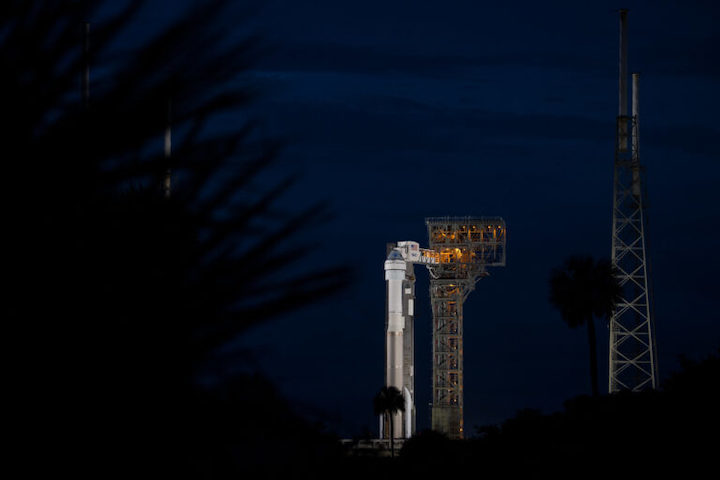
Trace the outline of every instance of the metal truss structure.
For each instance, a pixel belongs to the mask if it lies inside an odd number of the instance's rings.
[[[433,395],[431,429],[447,434],[450,438],[463,438],[463,304],[479,279],[488,275],[486,267],[505,265],[506,230],[503,218],[467,217],[426,218],[430,247],[438,257],[438,265],[427,265],[430,272],[430,290],[433,319]]]
[[[646,254],[645,217],[643,171],[639,158],[639,115],[638,92],[639,74],[632,74],[632,116],[627,116],[626,61],[627,44],[626,23],[627,10],[620,11],[620,99],[614,167],[613,216],[611,257],[617,271],[616,275],[622,288],[622,296],[610,321],[609,382],[609,392],[614,393],[622,390],[639,391],[656,388],[658,376],[651,299],[651,293],[648,287],[648,265]]]

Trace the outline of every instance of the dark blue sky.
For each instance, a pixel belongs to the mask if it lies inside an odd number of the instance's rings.
[[[641,72],[641,160],[647,168],[650,255],[654,276],[657,341],[661,378],[677,368],[677,355],[704,356],[720,346],[720,318],[717,299],[720,237],[720,112],[719,7],[715,1],[544,2],[268,0],[252,25],[271,49],[252,71],[268,88],[254,109],[263,119],[265,132],[289,140],[276,170],[302,171],[303,178],[286,200],[288,206],[328,199],[336,218],[311,232],[325,245],[313,258],[319,263],[346,263],[356,270],[356,282],[342,294],[306,310],[255,329],[242,340],[254,350],[256,362],[303,411],[317,414],[342,436],[377,428],[370,401],[383,382],[384,300],[383,262],[386,242],[411,239],[427,245],[424,217],[440,215],[504,216],[508,227],[507,267],[493,270],[466,302],[465,316],[465,424],[469,433],[477,425],[499,422],[525,407],[557,411],[565,399],[589,391],[586,331],[568,329],[547,301],[549,271],[575,252],[609,257],[614,129],[617,112],[618,7],[629,8],[629,68]],[[429,427],[431,327],[427,274],[418,272],[417,364],[418,427]],[[165,17],[168,1],[151,1],[141,21],[151,25]],[[607,328],[599,327],[601,380],[607,378]]]

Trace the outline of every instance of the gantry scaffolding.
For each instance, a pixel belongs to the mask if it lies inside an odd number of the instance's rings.
[[[505,265],[506,230],[504,219],[497,217],[436,217],[426,219],[430,248],[439,256],[439,264],[430,266],[430,290],[433,319],[433,395],[431,419],[432,429],[446,434],[451,438],[463,438],[463,304],[479,279],[487,275],[487,267]]]
[[[627,116],[627,11],[623,9],[620,13],[620,49],[619,114],[617,118],[617,137],[615,149],[612,240],[611,254],[617,278],[622,288],[621,298],[610,321],[609,376],[609,393],[625,390],[638,391],[657,387],[657,365],[650,289],[648,283],[648,264],[646,256],[645,213],[643,170],[639,158],[639,127],[638,74],[632,74],[632,116]]]

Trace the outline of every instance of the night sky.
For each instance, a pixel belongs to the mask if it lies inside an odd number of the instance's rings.
[[[500,422],[524,408],[558,411],[565,399],[590,392],[586,330],[570,330],[548,303],[548,273],[571,254],[610,255],[613,150],[617,110],[618,8],[629,8],[629,71],[640,72],[640,157],[647,170],[649,256],[653,272],[656,335],[661,379],[678,368],[678,354],[699,358],[720,347],[720,318],[717,301],[720,235],[720,112],[719,5],[716,1],[534,2],[327,0],[269,0],[249,22],[239,21],[238,29],[256,31],[267,49],[252,71],[265,91],[253,108],[266,135],[285,139],[288,145],[265,181],[290,170],[303,176],[284,201],[288,208],[327,199],[335,216],[307,233],[322,244],[307,264],[347,264],[355,270],[354,283],[340,295],[252,330],[240,343],[253,352],[253,365],[268,375],[302,413],[320,420],[343,437],[361,433],[364,428],[377,432],[371,399],[384,382],[384,296],[383,263],[387,241],[415,240],[427,246],[425,216],[503,216],[508,226],[507,267],[492,270],[465,303],[465,423],[468,434],[474,426]],[[431,318],[427,273],[418,267],[416,362],[418,429],[430,427]],[[137,32],[153,29],[184,2],[151,1],[139,19]],[[607,328],[598,326],[601,388],[607,389]]]

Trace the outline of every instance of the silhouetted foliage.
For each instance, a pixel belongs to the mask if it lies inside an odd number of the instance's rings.
[[[400,456],[404,462],[418,474],[423,474],[422,470],[429,465],[437,467],[441,464],[451,462],[458,447],[443,433],[432,430],[425,430],[415,435],[411,438],[405,441],[400,451]],[[421,468],[412,468],[417,466]]]
[[[688,393],[711,398],[720,396],[720,348],[717,352],[699,360],[693,360],[684,355],[679,358],[681,370],[670,375],[663,383],[663,389],[668,392]]]
[[[490,461],[487,466],[493,471],[508,473],[514,472],[571,471],[592,465],[595,474],[619,472],[642,474],[657,474],[673,467],[681,467],[688,473],[715,466],[716,445],[710,438],[720,425],[720,412],[717,408],[720,397],[720,357],[714,355],[697,362],[685,362],[680,370],[669,377],[664,390],[635,393],[626,391],[610,395],[577,397],[567,401],[562,412],[544,415],[535,410],[523,410],[500,426],[481,427],[492,433],[478,437],[472,450],[474,459]]]
[[[286,401],[265,378],[257,375],[242,375],[209,390],[199,390],[195,392],[199,415],[193,416],[191,430],[196,435],[192,440],[194,447],[191,458],[194,469],[193,475],[201,478],[208,473],[203,462],[214,465],[212,475],[224,474],[229,478],[237,478],[252,474],[254,478],[264,478],[313,477],[314,473],[323,471],[341,459],[340,444],[333,435],[321,432],[293,414],[291,406]]]
[[[606,259],[601,259],[596,262],[592,257],[574,256],[567,259],[560,268],[553,269],[550,276],[550,293],[549,300],[552,305],[559,310],[564,321],[572,328],[583,325],[587,326],[590,357],[590,369],[592,392],[594,396],[598,394],[597,352],[595,328],[593,316],[609,319],[621,294],[621,288],[616,279],[614,269],[610,261]]]
[[[3,217],[6,221],[3,267],[11,283],[3,315],[25,371],[17,376],[17,392],[24,391],[30,401],[44,404],[37,414],[56,439],[72,435],[115,442],[127,434],[135,439],[122,445],[125,459],[140,458],[145,451],[165,450],[182,459],[174,445],[193,436],[191,418],[210,406],[198,400],[196,380],[219,354],[219,349],[251,326],[314,301],[347,284],[346,268],[308,269],[299,263],[315,246],[295,240],[302,231],[323,219],[327,209],[320,203],[293,212],[280,208],[279,199],[294,184],[292,174],[263,185],[259,176],[272,164],[280,144],[259,137],[252,120],[239,114],[258,90],[245,73],[258,49],[255,37],[238,35],[243,20],[224,18],[228,1],[200,2],[161,31],[149,33],[140,46],[125,52],[118,42],[143,3],[129,0],[114,13],[100,12],[103,1],[5,1],[0,8],[1,125],[4,167],[2,195]],[[85,107],[80,91],[84,23],[98,14],[103,20],[92,23],[89,58],[93,71],[89,102]],[[162,149],[170,99],[172,103],[173,150],[171,160],[164,157]],[[101,463],[103,455],[118,457],[119,447],[99,442],[90,458]],[[234,128],[217,128],[217,115],[233,113]],[[162,186],[169,168],[172,172],[172,195],[166,199]],[[120,462],[131,471],[132,461]]]
[[[354,478],[397,478],[401,476],[424,478],[441,478],[476,475],[481,470],[484,475],[511,477],[551,475],[563,477],[577,476],[579,472],[589,471],[591,476],[607,475],[620,476],[636,475],[642,477],[653,476],[679,469],[691,477],[716,470],[716,445],[712,436],[720,426],[720,369],[717,354],[698,361],[684,361],[682,370],[670,376],[666,384],[673,388],[637,393],[625,391],[613,395],[582,396],[567,400],[562,411],[546,414],[534,409],[522,409],[501,424],[477,427],[478,436],[464,440],[450,440],[437,432],[425,431],[404,442],[399,461],[375,457],[349,457],[339,464],[343,468],[335,476]]]

